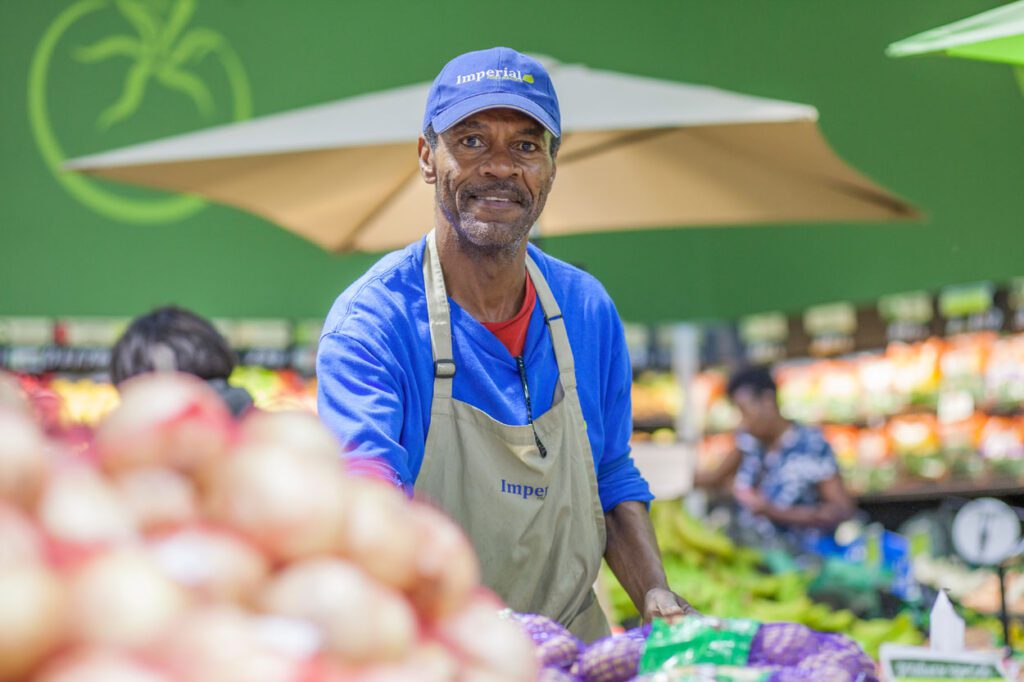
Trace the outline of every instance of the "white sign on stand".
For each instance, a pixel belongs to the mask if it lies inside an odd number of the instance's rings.
[[[880,648],[883,682],[942,682],[948,680],[969,680],[973,682],[984,682],[990,680],[997,682],[1009,682],[1000,652],[941,652],[927,648],[885,644]]]

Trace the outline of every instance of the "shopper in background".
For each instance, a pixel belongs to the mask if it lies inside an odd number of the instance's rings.
[[[116,386],[134,375],[155,371],[178,371],[194,375],[206,381],[223,399],[235,416],[239,416],[254,405],[245,389],[228,384],[227,380],[236,365],[235,356],[227,342],[209,321],[185,309],[170,306],[157,309],[135,319],[113,347],[111,358],[111,377]]]
[[[738,531],[741,538],[751,544],[772,547],[777,546],[800,552],[809,549],[824,532],[834,530],[836,526],[853,515],[856,506],[844,487],[833,452],[819,428],[797,424],[786,419],[779,410],[776,384],[768,368],[751,366],[738,372],[728,381],[728,395],[741,414],[741,428],[736,437],[736,449],[717,470],[698,476],[697,484],[708,487],[720,484],[734,473],[733,494],[740,507]]]

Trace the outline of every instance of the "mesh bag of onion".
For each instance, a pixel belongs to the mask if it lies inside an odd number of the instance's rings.
[[[542,667],[541,680],[547,682],[625,682],[633,680],[657,682],[877,682],[875,664],[853,640],[839,634],[815,632],[798,623],[758,623],[747,620],[727,620],[704,617],[690,617],[672,625],[657,620],[654,625],[611,636],[585,647],[560,625],[542,616],[510,614],[510,618],[519,623],[537,646],[538,664]],[[569,660],[575,650],[575,660]]]

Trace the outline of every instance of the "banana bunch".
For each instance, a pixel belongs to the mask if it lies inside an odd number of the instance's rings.
[[[849,610],[833,610],[824,604],[813,602],[808,595],[810,576],[796,572],[770,574],[765,568],[759,551],[738,546],[727,537],[688,514],[677,501],[662,501],[651,504],[651,518],[662,553],[668,584],[702,613],[725,618],[745,617],[764,622],[796,622],[821,632],[840,632],[856,639],[870,655],[877,657],[878,646],[883,642],[919,643],[922,638],[909,617],[861,621]],[[639,616],[633,603],[606,566],[603,575],[616,620],[621,623],[636,620]]]

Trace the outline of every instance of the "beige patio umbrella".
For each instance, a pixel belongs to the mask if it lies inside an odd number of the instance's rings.
[[[744,95],[712,88],[588,68],[544,59],[561,101],[564,138],[558,161],[558,178],[541,220],[542,233],[549,236],[641,228],[819,221],[885,221],[917,217],[915,209],[854,170],[833,153],[818,130],[815,107]],[[429,82],[345,99],[72,160],[66,168],[131,184],[194,194],[258,214],[331,251],[383,251],[410,243],[433,226],[433,194],[418,176],[415,145]]]

